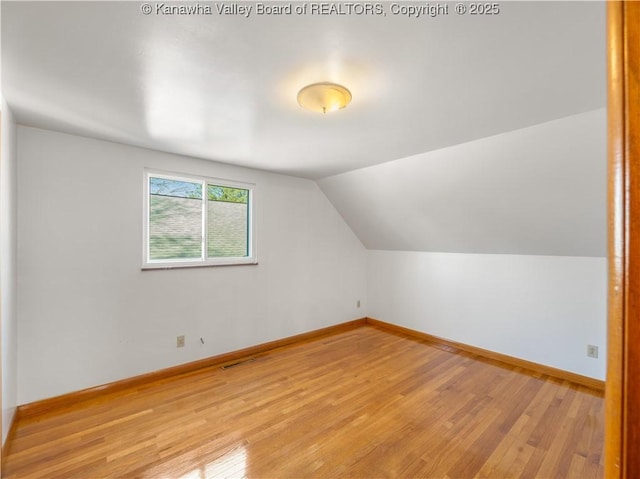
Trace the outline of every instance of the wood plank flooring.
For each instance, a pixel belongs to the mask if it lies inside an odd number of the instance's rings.
[[[211,368],[108,395],[45,414],[20,419],[6,455],[4,473],[8,478],[158,478],[203,479],[223,477],[273,478],[535,478],[602,478],[602,453],[604,438],[602,395],[584,387],[510,367],[466,353],[453,353],[426,343],[368,326],[275,350],[256,357],[256,361],[225,370]]]

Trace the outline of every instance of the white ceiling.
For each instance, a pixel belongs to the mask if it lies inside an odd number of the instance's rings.
[[[142,15],[139,2],[2,2],[2,91],[20,123],[202,158],[312,178],[321,178],[605,107],[605,11],[604,2],[500,2],[501,14],[489,17],[455,15],[451,2],[449,16],[416,19],[392,15],[387,2],[384,16],[228,16],[214,15],[184,16]],[[324,116],[302,110],[296,103],[296,92],[305,84],[327,80],[343,83],[353,92],[353,104],[344,111]]]
[[[322,179],[319,185],[367,248],[385,250],[604,257],[606,253],[606,112],[604,108],[527,128]]]

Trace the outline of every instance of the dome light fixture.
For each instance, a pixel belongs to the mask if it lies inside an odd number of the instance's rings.
[[[336,111],[344,108],[351,102],[352,96],[349,90],[345,87],[336,83],[326,82],[321,82],[308,85],[301,89],[297,96],[297,100],[300,106],[308,110],[325,113]]]

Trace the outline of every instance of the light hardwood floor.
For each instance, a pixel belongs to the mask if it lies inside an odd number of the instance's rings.
[[[389,478],[591,478],[602,477],[603,395],[578,385],[526,372],[466,353],[455,353],[415,340],[368,326],[271,351],[256,357],[256,361],[227,370],[210,368],[109,395],[55,411],[19,420],[5,460],[6,477],[71,478],[88,479],[106,477],[199,479],[225,477],[273,478]]]

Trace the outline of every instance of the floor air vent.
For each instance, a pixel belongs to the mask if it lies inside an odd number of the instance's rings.
[[[226,365],[221,366],[221,369],[226,370],[228,369],[255,361],[255,358],[251,357],[252,358],[246,358],[238,360],[234,362],[225,364]]]

